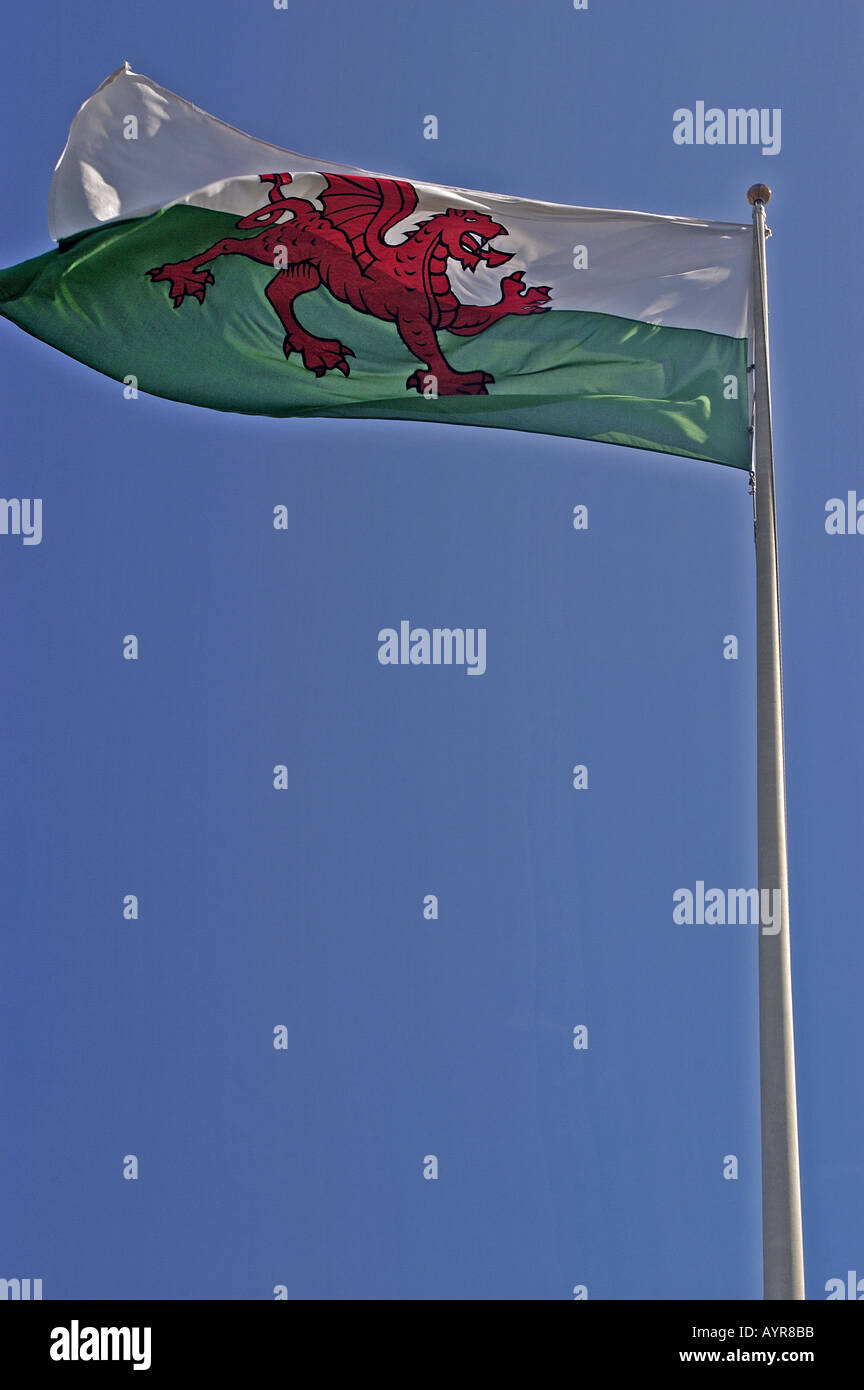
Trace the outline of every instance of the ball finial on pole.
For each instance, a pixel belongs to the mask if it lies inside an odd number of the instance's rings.
[[[755,184],[747,191],[747,198],[751,205],[755,205],[757,201],[767,204],[771,197],[771,190],[767,185],[761,184]]]

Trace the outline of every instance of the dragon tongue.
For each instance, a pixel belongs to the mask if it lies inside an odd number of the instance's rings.
[[[486,264],[491,267],[497,267],[503,265],[513,257],[509,254],[507,254],[494,250],[489,250],[485,256]]]

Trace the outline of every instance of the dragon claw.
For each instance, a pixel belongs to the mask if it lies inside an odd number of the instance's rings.
[[[427,384],[433,379],[435,383],[435,395],[442,396],[488,394],[487,385],[494,383],[494,377],[488,373],[480,371],[463,373],[452,371],[446,374],[435,374],[419,368],[407,380],[406,389],[416,389],[420,395],[425,395]]]
[[[179,307],[188,295],[195,298],[203,304],[207,285],[215,284],[213,276],[209,270],[199,271],[190,270],[182,266],[169,264],[151,269],[147,273],[153,281],[169,281],[169,292],[175,309]]]
[[[283,349],[287,358],[292,351],[299,352],[305,368],[313,373],[319,379],[331,370],[337,370],[345,377],[349,376],[350,368],[346,358],[355,356],[354,352],[336,340],[315,339],[310,336],[300,334],[286,337]]]
[[[501,282],[502,302],[507,312],[518,314],[541,312],[548,308],[551,291],[550,286],[529,287],[524,284],[524,271],[517,271],[506,277]]]

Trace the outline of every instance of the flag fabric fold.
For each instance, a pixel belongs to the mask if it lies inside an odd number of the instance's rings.
[[[58,248],[0,273],[0,314],[49,344],[119,381],[134,378],[140,391],[216,409],[274,416],[365,417],[493,426],[617,443],[750,469],[748,346],[753,233],[749,225],[566,206],[391,177],[300,155],[250,138],[126,67],[109,77],[76,115],[52,182],[48,223]]]

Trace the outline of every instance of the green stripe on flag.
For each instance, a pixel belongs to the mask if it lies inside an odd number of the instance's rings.
[[[339,302],[322,286],[296,300],[297,319],[315,336],[340,340],[354,351],[348,378],[335,371],[318,380],[295,354],[284,358],[282,325],[264,293],[272,269],[236,254],[213,261],[204,304],[189,298],[175,311],[165,282],[150,282],[148,269],[194,256],[224,236],[237,237],[235,215],[177,204],[148,217],[88,232],[41,256],[0,273],[0,313],[30,333],[119,381],[132,374],[143,392],[222,410],[274,416],[411,419],[527,430],[643,448],[750,469],[747,340],[690,329],[664,327],[601,313],[564,310],[504,319],[471,339],[440,331],[442,351],[456,370],[490,372],[495,378],[487,396],[453,396],[430,400],[406,389],[406,381],[419,365],[403,344],[394,325],[366,316]],[[730,377],[737,381],[738,399],[725,399]]]

